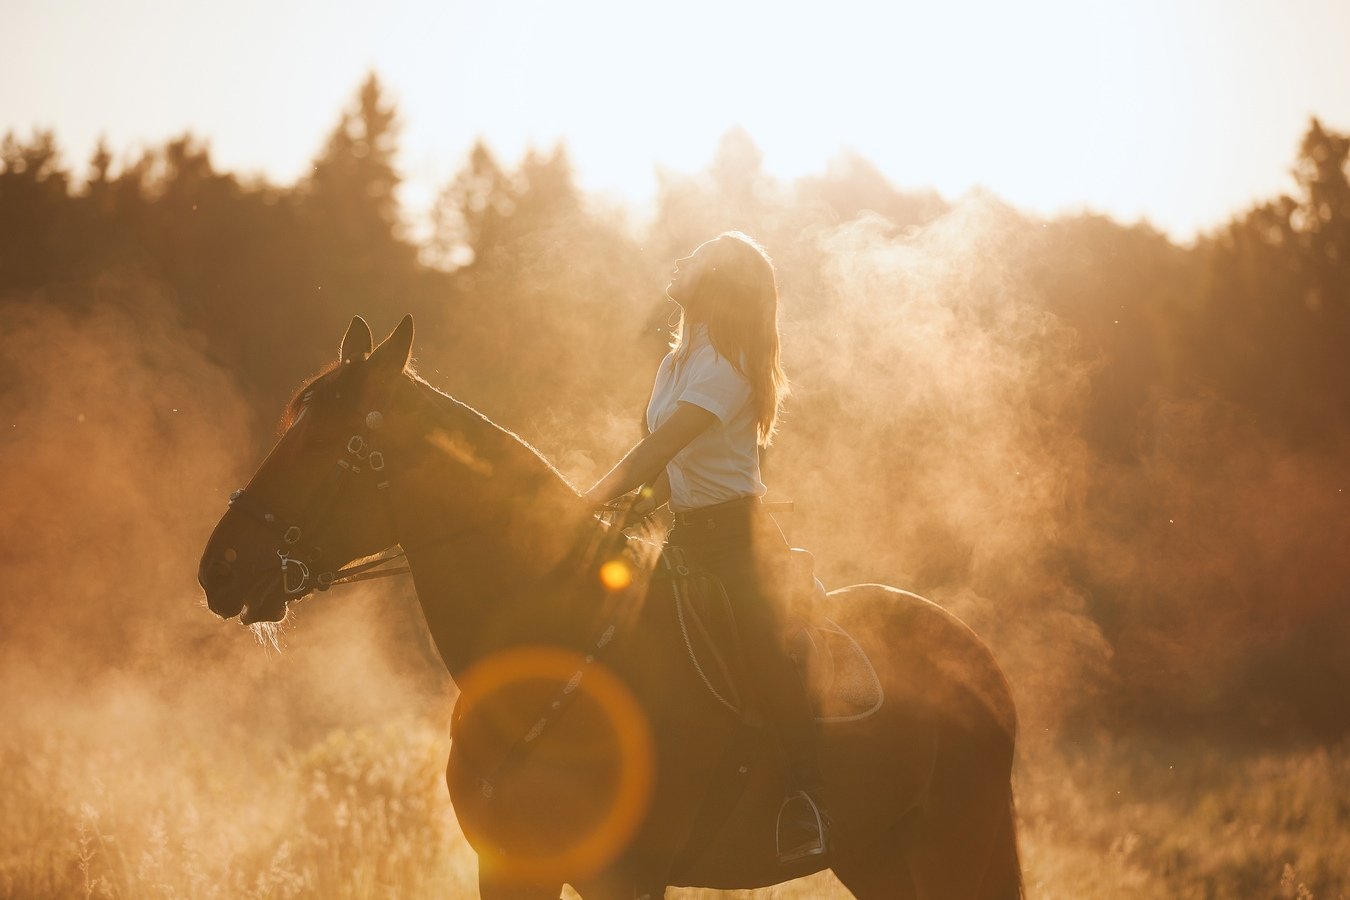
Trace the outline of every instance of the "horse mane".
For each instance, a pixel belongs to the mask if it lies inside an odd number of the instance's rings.
[[[628,620],[639,612],[665,538],[665,527],[652,519],[632,520],[621,512],[605,517],[589,517],[583,521],[574,538],[574,551],[552,570],[537,588],[567,599],[563,601],[579,611],[588,611],[611,620]],[[486,455],[492,467],[513,458],[520,464],[512,468],[526,481],[520,492],[528,495],[549,484],[580,498],[576,487],[529,441],[427,381],[409,364],[402,374],[432,404],[433,408],[472,435],[475,448],[442,447],[453,455]],[[293,425],[303,406],[316,396],[326,397],[339,393],[348,373],[360,370],[335,359],[304,380],[291,395],[278,422],[278,433],[283,434]],[[624,562],[630,582],[621,589],[605,586],[599,575],[602,565],[616,560]]]
[[[575,487],[548,459],[545,455],[524,438],[494,421],[478,410],[446,393],[420,376],[417,372],[409,368],[403,374],[432,398],[444,412],[448,412],[457,418],[476,425],[485,426],[488,434],[492,435],[498,448],[509,448],[522,449],[558,481],[579,496],[580,492]]]
[[[342,380],[345,373],[349,371],[347,364],[335,358],[320,368],[301,382],[288,399],[279,418],[277,427],[278,435],[282,434],[291,427],[303,406],[315,393],[330,394]],[[418,375],[415,367],[411,362],[404,368],[404,375],[416,382],[429,388],[447,399],[454,400],[425,381]]]
[[[599,617],[629,625],[640,610],[664,542],[666,527],[650,518],[633,520],[621,511],[608,518],[587,517],[574,537],[574,551],[561,561],[535,589],[563,597],[579,611],[590,611]],[[439,389],[411,370],[404,373],[439,409],[459,422],[474,427],[476,440],[486,436],[494,445],[486,449],[517,453],[536,468],[532,474],[546,482],[551,482],[579,497],[579,493],[567,478],[531,443],[474,408]],[[620,590],[605,586],[600,577],[601,566],[613,561],[621,561],[626,567],[630,582]]]
[[[568,479],[536,448],[522,437],[497,423],[476,409],[446,393],[423,378],[410,362],[402,371],[405,377],[427,393],[444,409],[460,418],[467,417],[471,421],[488,426],[490,433],[494,432],[525,449],[563,483],[573,487]],[[332,360],[302,381],[287,400],[278,422],[278,433],[283,433],[291,427],[303,406],[316,393],[328,394],[341,380],[349,368],[340,360]]]
[[[343,368],[341,361],[333,360],[303,381],[295,390],[284,407],[277,424],[277,436],[282,435],[292,426],[302,407],[313,392],[328,386],[330,382],[336,380],[334,374]]]

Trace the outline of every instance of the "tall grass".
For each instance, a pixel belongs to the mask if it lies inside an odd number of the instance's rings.
[[[185,730],[161,734],[153,741],[100,730],[10,734],[0,740],[0,896],[18,898],[451,898],[476,896],[474,858],[457,827],[442,778],[448,741],[438,725],[404,716],[369,729],[335,729],[306,746],[287,749],[250,740],[247,728],[228,738]],[[1017,789],[1028,896],[1037,900],[1068,898],[1286,898],[1341,900],[1350,896],[1350,747],[1251,753],[1225,746],[1138,739],[1030,747],[1018,764]],[[825,874],[755,894],[791,900],[847,897],[833,877]],[[711,899],[713,892],[689,890],[672,896]]]
[[[1018,797],[1030,897],[1039,898],[1231,898],[1312,897],[1328,900],[1350,899],[1350,746],[1272,752],[1202,744],[1136,739],[1067,748],[1049,758],[1023,760]]]
[[[310,747],[278,754],[247,747],[231,748],[184,733],[151,750],[141,739],[128,745],[67,735],[32,745],[6,744],[3,753],[6,787],[0,797],[0,895],[18,898],[110,897],[272,898],[441,897],[474,896],[470,851],[457,828],[442,779],[446,739],[425,725],[401,720],[373,730],[335,731]]]

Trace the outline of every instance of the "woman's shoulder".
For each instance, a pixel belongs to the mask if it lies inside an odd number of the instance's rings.
[[[697,369],[712,372],[723,373],[743,377],[738,369],[708,340],[691,346],[688,358],[688,363],[691,369]]]
[[[725,422],[735,410],[745,403],[752,393],[752,387],[747,377],[739,371],[724,357],[710,346],[692,355],[687,370],[688,376],[683,380],[684,388],[682,399],[689,399],[715,412]]]

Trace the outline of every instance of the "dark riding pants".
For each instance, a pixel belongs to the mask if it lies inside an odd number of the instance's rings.
[[[711,571],[722,581],[732,608],[748,672],[773,731],[785,753],[796,789],[815,791],[822,782],[818,756],[816,726],[803,685],[783,645],[782,609],[790,549],[775,520],[754,500],[744,500],[679,514],[667,542],[682,548],[691,563]]]

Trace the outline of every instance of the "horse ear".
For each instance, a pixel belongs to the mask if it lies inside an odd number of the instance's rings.
[[[370,355],[370,363],[393,374],[400,374],[409,362],[414,334],[413,317],[407,314],[397,327]]]
[[[360,315],[354,316],[341,342],[339,357],[340,362],[349,362],[362,360],[371,353],[373,342],[373,337],[368,325]]]

